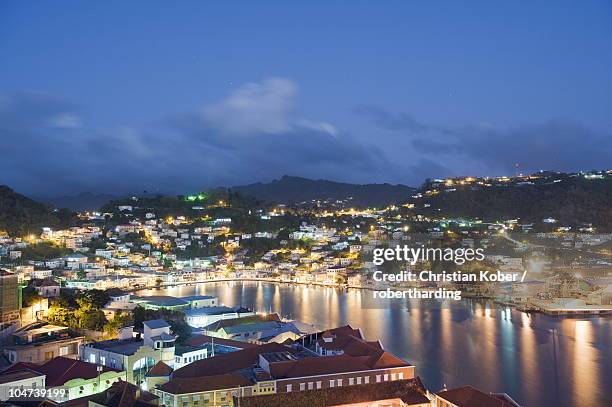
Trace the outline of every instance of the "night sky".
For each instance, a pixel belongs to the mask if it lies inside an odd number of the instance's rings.
[[[388,182],[417,186],[427,177],[471,175],[509,175],[543,169],[572,171],[609,168],[612,163],[612,1],[469,1],[465,2],[357,1],[222,1],[165,2],[149,1],[4,1],[0,2],[0,182],[28,195],[56,196],[87,191],[119,194],[138,191],[191,192],[208,187],[268,181],[286,174],[351,182]]]

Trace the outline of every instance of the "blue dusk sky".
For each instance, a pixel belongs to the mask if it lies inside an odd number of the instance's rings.
[[[50,196],[84,192],[126,193],[146,190],[174,193],[190,192],[209,187],[269,181],[285,174],[358,183],[385,182],[418,185],[427,177],[513,174],[548,169],[569,171],[608,168],[612,162],[612,2],[608,1],[252,1],[5,1],[0,2],[0,182],[29,195]]]

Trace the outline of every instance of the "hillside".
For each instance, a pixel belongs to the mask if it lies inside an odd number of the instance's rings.
[[[612,178],[597,180],[588,180],[581,177],[565,177],[561,182],[533,185],[519,185],[497,186],[483,188],[457,187],[452,191],[439,193],[416,200],[412,199],[416,209],[421,213],[438,216],[479,218],[485,221],[493,221],[518,218],[521,223],[541,224],[544,218],[553,218],[557,220],[556,226],[568,226],[579,227],[586,223],[591,223],[602,231],[612,231]],[[426,208],[424,204],[431,205]]]
[[[70,210],[64,209],[55,211],[43,204],[33,200],[15,192],[7,186],[3,185],[0,188],[0,231],[7,231],[10,235],[23,236],[32,233],[40,233],[40,228],[47,226],[55,228],[68,226],[76,222],[76,218]]]
[[[281,179],[266,183],[256,183],[248,185],[232,187],[232,191],[257,198],[264,201],[278,203],[299,203],[314,200],[323,200],[327,199],[340,200],[345,200],[350,198],[353,205],[362,207],[373,206],[379,207],[398,202],[405,201],[416,189],[403,185],[379,184],[354,184],[342,183],[324,180],[313,180],[285,175]]]

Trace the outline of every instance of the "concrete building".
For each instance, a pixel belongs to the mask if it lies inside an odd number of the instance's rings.
[[[20,301],[18,281],[18,275],[3,269],[0,269],[0,323],[8,323],[16,321],[19,319]]]
[[[62,400],[71,400],[91,395],[105,390],[111,386],[114,382],[126,379],[126,373],[120,370],[104,367],[78,360],[61,357],[56,357],[42,364],[18,363],[12,366],[0,374],[0,383],[6,375],[26,370],[36,374],[45,378],[42,387],[65,389],[66,393],[63,395]]]
[[[232,406],[236,400],[248,397],[285,393],[306,392],[316,390],[342,388],[349,388],[353,386],[415,379],[414,366],[386,352],[378,342],[369,342],[364,339],[360,331],[347,326],[311,335],[291,346],[272,343],[257,346],[193,362],[173,372],[170,376],[170,380],[151,390],[160,397],[161,403],[169,407],[205,405],[210,406]],[[320,356],[315,350],[317,344],[335,349],[331,356]],[[329,338],[326,342],[323,337]]]
[[[127,381],[136,385],[146,387],[145,375],[153,366],[162,361],[170,366],[174,364],[175,341],[176,337],[170,333],[170,326],[163,320],[144,321],[144,333],[141,337],[133,332],[132,327],[122,329],[117,339],[91,343],[81,346],[81,360],[125,371]]]
[[[21,388],[22,389],[26,389],[45,388],[45,375],[26,369],[21,369],[14,371],[5,371],[0,374],[0,402],[16,396],[11,391],[11,389]]]
[[[79,354],[79,346],[83,343],[84,337],[76,334],[67,327],[58,326],[49,324],[43,325],[38,324],[34,327],[24,331],[20,331],[13,334],[13,344],[4,347],[4,354],[11,364],[20,362],[33,363],[42,363],[50,360],[58,356],[62,356],[73,359],[77,359]]]

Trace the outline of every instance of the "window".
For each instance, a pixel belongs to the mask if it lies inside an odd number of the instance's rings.
[[[357,377],[357,383],[358,385],[362,384],[362,377]]]
[[[329,387],[331,388],[335,387],[335,380],[330,380],[330,384]]]
[[[403,379],[403,372],[399,372],[401,373],[398,373],[398,379],[401,380]]]
[[[305,389],[305,383],[300,383],[300,391],[304,391]]]
[[[59,348],[59,356],[63,356],[68,355],[69,351],[69,347],[68,346],[64,346]]]
[[[381,382],[381,375],[376,375],[376,381],[377,383]]]
[[[349,378],[348,383],[350,385],[354,385],[354,378]]]
[[[364,383],[367,384],[369,383],[370,379],[370,378],[371,377],[368,376],[364,377]]]
[[[317,381],[316,383],[316,387],[317,389],[321,389],[321,383],[322,385],[321,381]]]
[[[95,365],[96,361],[96,355],[94,354],[90,354],[89,357],[89,361],[90,363],[94,363]]]
[[[100,356],[100,364],[102,365],[106,365],[106,360],[105,356]]]
[[[44,356],[46,361],[47,360],[53,359],[54,355],[54,352],[52,351],[47,351],[49,352],[45,352]]]
[[[342,379],[338,379],[337,382],[338,387],[341,387],[342,385],[343,380]]]
[[[389,375],[388,374],[384,374],[384,381],[388,381],[389,377]]]
[[[292,390],[292,385],[290,384],[289,383],[286,387],[286,391],[289,392],[293,391]]]
[[[396,380],[396,374],[394,373],[392,374],[391,375],[391,379],[392,381]]]

